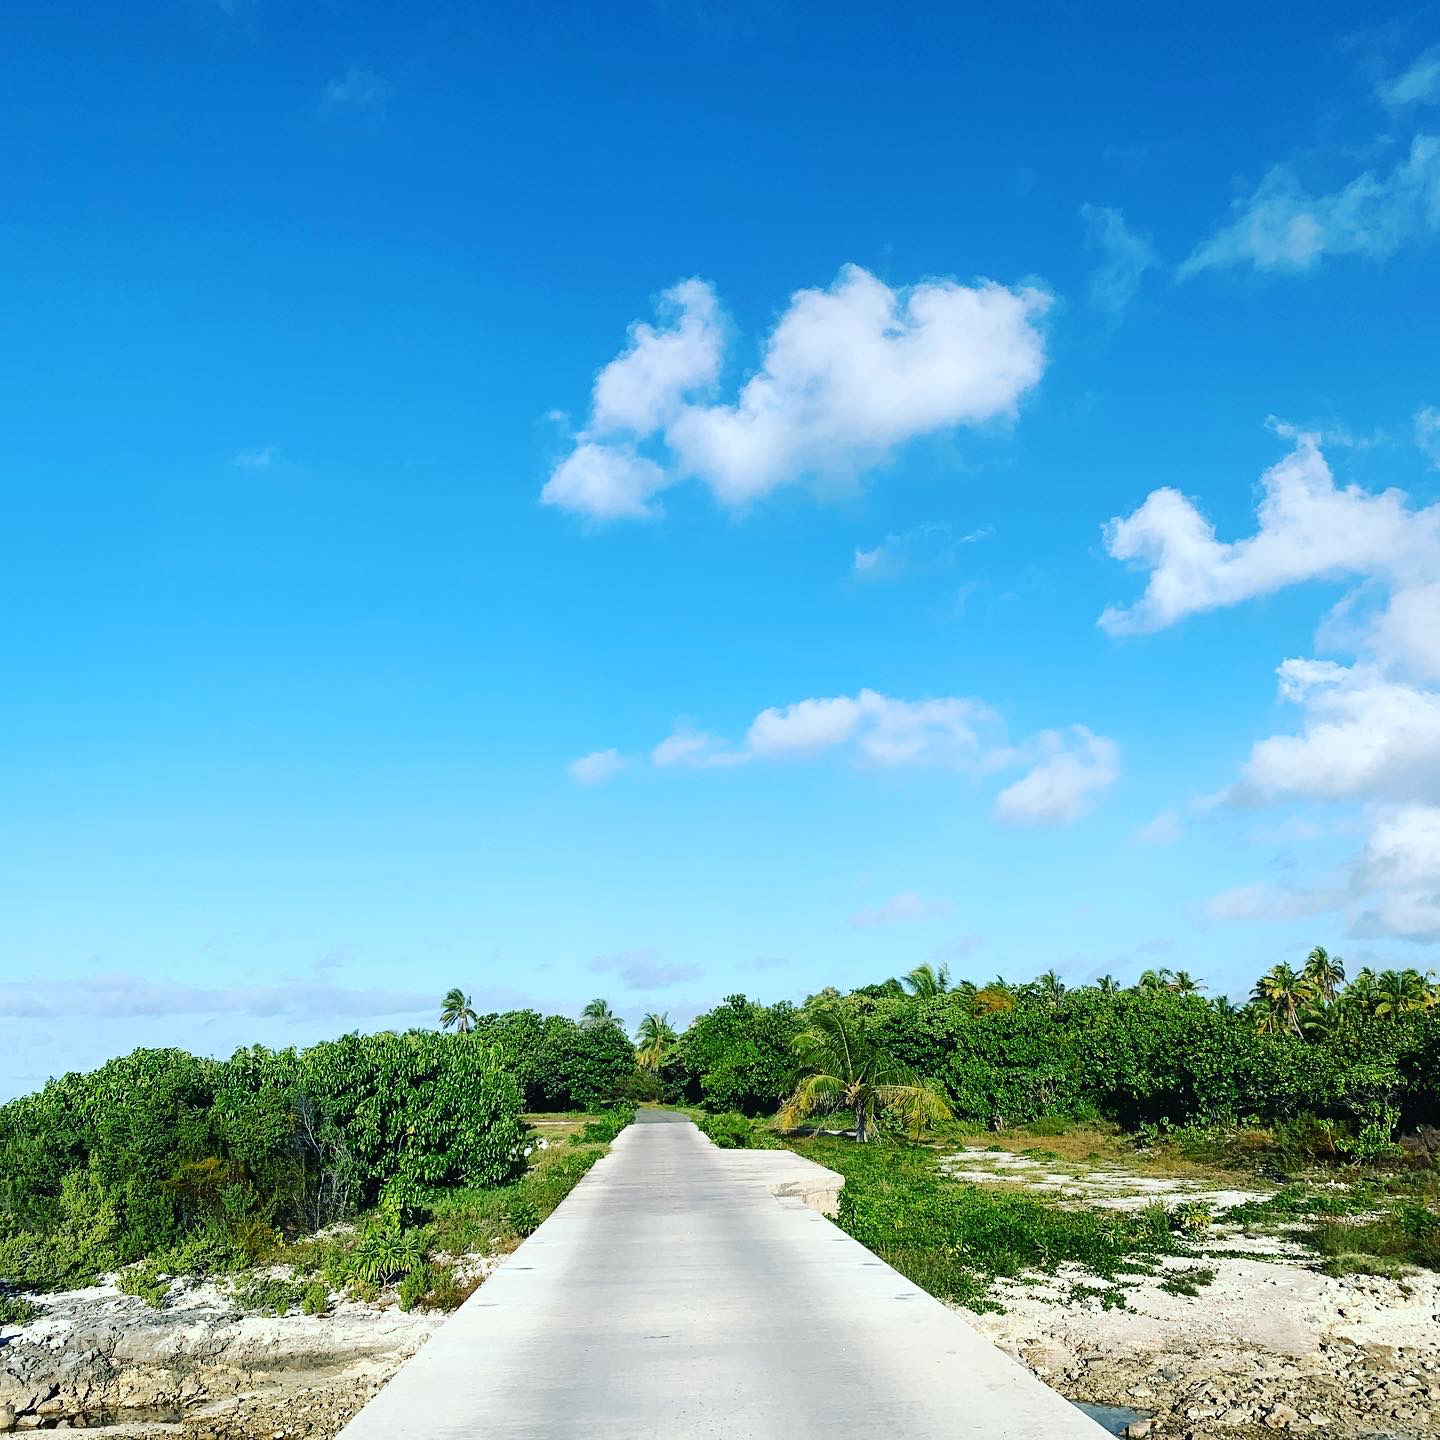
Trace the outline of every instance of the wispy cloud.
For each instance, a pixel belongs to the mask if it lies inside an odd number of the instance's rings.
[[[908,530],[891,533],[870,550],[857,547],[854,552],[853,573],[858,580],[887,581],[946,568],[955,562],[960,547],[987,539],[994,534],[993,526],[985,526],[959,535],[947,522],[924,522]]]
[[[1019,780],[1005,789],[996,798],[994,810],[997,818],[1013,824],[1029,826],[1054,826],[1071,823],[1090,811],[1099,795],[1119,778],[1119,747],[1111,740],[1094,734],[1082,726],[1074,726],[1068,736],[1053,731],[1038,738],[1044,756]]]
[[[1136,297],[1144,273],[1157,263],[1154,248],[1149,238],[1130,229],[1119,209],[1085,204],[1080,212],[1086,228],[1086,247],[1098,255],[1098,263],[1091,275],[1089,297],[1091,304],[1115,322]]]
[[[350,988],[322,982],[287,981],[267,986],[204,987],[124,973],[108,973],[63,980],[33,979],[0,983],[0,1016],[29,1019],[72,1016],[103,1020],[156,1016],[239,1015],[261,1017],[290,1016],[312,1018],[317,1014],[350,1018],[389,1017],[415,1018],[436,1008],[434,995],[420,991],[385,988]]]
[[[850,483],[914,437],[1010,417],[1044,372],[1045,346],[1039,324],[1051,297],[1033,286],[1013,290],[986,280],[969,286],[943,279],[895,290],[853,264],[828,288],[797,291],[764,345],[760,365],[730,402],[717,396],[728,332],[713,286],[697,277],[683,281],[662,294],[659,325],[635,322],[623,352],[601,370],[593,386],[590,420],[542,489],[542,501],[600,520],[655,517],[660,493],[689,476],[699,477],[726,506],[743,507],[782,486],[810,477]]]
[[[616,974],[626,989],[637,991],[653,991],[698,978],[703,974],[699,966],[691,964],[664,963],[659,951],[651,948],[639,948],[611,954],[597,956],[588,964],[592,972]]]
[[[1414,415],[1414,434],[1415,442],[1433,466],[1440,468],[1440,409],[1433,407],[1425,407]]]
[[[1136,831],[1134,838],[1141,844],[1156,846],[1169,845],[1179,840],[1183,832],[1183,825],[1179,815],[1174,809],[1166,809]]]
[[[1440,45],[1426,51],[1404,70],[1382,82],[1377,88],[1379,96],[1386,105],[1395,108],[1440,102]]]
[[[277,457],[277,448],[271,444],[240,451],[233,456],[231,462],[234,467],[246,470],[258,470],[271,468]]]
[[[1422,134],[1415,136],[1407,153],[1387,169],[1365,171],[1337,190],[1312,194],[1292,169],[1284,165],[1273,166],[1250,195],[1234,202],[1234,219],[1201,244],[1178,269],[1181,280],[1208,269],[1244,265],[1263,271],[1300,272],[1314,269],[1327,257],[1357,255],[1378,259],[1392,255],[1403,246],[1440,231],[1440,137]]]
[[[628,762],[617,749],[611,748],[593,752],[570,762],[567,768],[572,779],[579,784],[589,786],[601,784],[610,779],[623,770]]]
[[[374,121],[384,119],[394,92],[389,82],[373,70],[362,66],[350,66],[342,76],[331,79],[326,85],[322,93],[320,108],[322,114],[337,115],[347,113],[363,115]]]
[[[863,908],[849,916],[850,927],[858,929],[880,928],[949,914],[953,907],[949,901],[927,901],[914,891],[902,891],[877,907]]]

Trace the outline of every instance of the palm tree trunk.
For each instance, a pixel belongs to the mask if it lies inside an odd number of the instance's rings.
[[[868,1139],[864,1102],[857,1102],[855,1108],[856,1132],[857,1143],[866,1143]]]

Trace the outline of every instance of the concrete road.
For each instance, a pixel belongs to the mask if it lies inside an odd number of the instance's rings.
[[[469,1437],[484,1440],[686,1440],[715,1437],[791,1440],[957,1440],[1098,1440],[1105,1432],[962,1321],[794,1196],[806,1171],[822,1193],[828,1173],[786,1152],[721,1152],[681,1116],[644,1111],[557,1210],[343,1431],[345,1440]]]

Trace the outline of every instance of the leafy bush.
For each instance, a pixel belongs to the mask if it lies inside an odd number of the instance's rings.
[[[746,1117],[734,1111],[721,1114],[704,1116],[699,1123],[699,1128],[718,1148],[749,1148],[752,1144],[752,1122]]]
[[[231,1288],[232,1299],[243,1312],[264,1313],[283,1316],[293,1309],[303,1307],[309,1287],[296,1281],[263,1274],[251,1274],[236,1281]]]
[[[615,1106],[596,1119],[587,1121],[576,1134],[570,1137],[570,1145],[594,1144],[610,1144],[620,1132],[634,1122],[636,1113],[633,1106]]]
[[[1440,1215],[1422,1203],[1402,1200],[1378,1218],[1355,1221],[1336,1221],[1322,1224],[1311,1234],[1312,1243],[1320,1253],[1333,1257],[1370,1257],[1440,1270]]]
[[[137,1264],[121,1271],[117,1278],[117,1288],[121,1294],[141,1299],[149,1307],[157,1310],[163,1308],[169,1296],[169,1283],[162,1275],[158,1265],[154,1261]]]
[[[408,1272],[399,1284],[397,1292],[398,1303],[402,1309],[408,1312],[416,1308],[424,1299],[432,1287],[433,1277],[429,1266],[423,1263]]]
[[[301,1298],[301,1309],[306,1316],[316,1316],[324,1314],[330,1309],[331,1294],[328,1286],[317,1279],[305,1285]]]
[[[22,1326],[28,1323],[38,1315],[38,1309],[22,1296],[11,1294],[0,1294],[0,1326]]]
[[[661,1074],[678,1097],[713,1112],[735,1111],[748,1115],[772,1114],[791,1089],[795,1067],[790,1045],[803,1026],[800,1014],[793,1006],[783,1003],[767,1007],[736,995],[728,997],[720,1006],[697,1019],[675,1045],[661,1066]]]

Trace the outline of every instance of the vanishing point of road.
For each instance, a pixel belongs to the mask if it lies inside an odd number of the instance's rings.
[[[347,1427],[342,1440],[706,1440],[870,1440],[1097,1440],[1106,1432],[969,1326],[810,1207],[832,1201],[839,1178],[790,1152],[717,1150],[686,1118],[672,1112],[643,1111],[554,1213],[460,1309]]]

